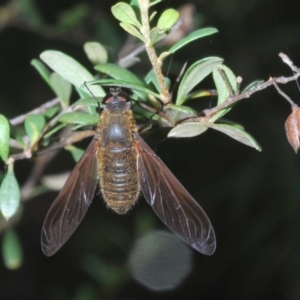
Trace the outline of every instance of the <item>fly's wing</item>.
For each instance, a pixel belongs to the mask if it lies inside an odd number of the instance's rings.
[[[142,139],[137,133],[134,133],[135,144],[138,151],[138,170],[140,178],[141,189],[146,200],[153,209],[157,215],[169,228],[172,231],[184,241],[198,251],[206,255],[210,255],[214,253],[216,246],[215,234],[210,221],[201,207],[185,189],[161,160]]]
[[[57,252],[60,248],[69,238],[73,233],[85,215],[94,195],[97,183],[97,160],[96,156],[97,148],[97,142],[94,138],[71,173],[64,186],[47,213],[42,229],[41,242],[42,250],[46,256],[50,256]]]

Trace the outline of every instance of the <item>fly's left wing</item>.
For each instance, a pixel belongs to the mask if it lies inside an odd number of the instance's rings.
[[[216,246],[215,234],[210,221],[205,213],[198,203],[194,199],[185,189],[161,160],[143,140],[136,132],[133,133],[136,147],[138,151],[138,169],[140,180],[141,189],[146,200],[153,209],[162,222],[166,224],[169,228],[172,231],[184,241],[196,250],[206,255],[210,255],[214,253]]]
[[[97,148],[97,141],[93,139],[83,155],[71,173],[64,186],[47,213],[42,230],[41,241],[42,249],[45,255],[50,256],[57,252],[64,243],[68,240],[82,220],[85,215],[94,195],[97,183],[97,160],[96,156]]]

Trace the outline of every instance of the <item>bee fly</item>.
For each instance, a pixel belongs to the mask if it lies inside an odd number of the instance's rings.
[[[53,203],[48,212],[43,225],[41,240],[42,249],[45,255],[50,256],[57,252],[73,233],[83,218],[94,196],[97,184],[97,175],[99,174],[101,192],[108,207],[120,214],[126,214],[136,202],[141,190],[146,200],[163,223],[181,239],[195,249],[203,254],[210,255],[214,253],[216,246],[214,230],[209,219],[201,207],[185,189],[166,166],[144,141],[139,135],[131,108],[130,97],[118,89],[110,89],[110,93],[104,97],[103,102],[104,109],[100,117],[100,121],[97,127],[96,134],[83,155],[71,173],[63,188]]]

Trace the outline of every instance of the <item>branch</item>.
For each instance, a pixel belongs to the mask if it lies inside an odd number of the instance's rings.
[[[210,109],[207,109],[201,112],[207,117],[210,117],[219,111],[232,105],[243,99],[248,98],[253,94],[266,88],[272,85],[276,88],[279,93],[292,105],[292,106],[296,104],[284,93],[280,90],[277,84],[285,84],[291,81],[294,81],[298,79],[300,75],[300,68],[296,67],[288,57],[286,54],[280,53],[279,55],[282,59],[284,63],[285,63],[291,68],[294,73],[294,75],[290,77],[284,77],[270,78],[269,80],[262,83],[258,84],[249,90],[243,93],[236,95],[230,95],[225,102],[221,104]]]

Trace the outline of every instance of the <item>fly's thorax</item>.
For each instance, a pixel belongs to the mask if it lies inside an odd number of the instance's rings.
[[[122,142],[126,144],[129,142],[132,143],[132,132],[137,132],[137,128],[135,120],[133,114],[131,110],[127,111],[116,112],[112,113],[108,111],[103,111],[101,115],[100,120],[97,127],[97,131],[99,135],[99,139],[100,145],[105,147],[113,142]]]
[[[134,144],[133,133],[137,131],[135,122],[132,111],[114,112],[103,111],[97,130],[99,137],[99,143],[100,147],[97,154],[98,160],[98,167],[101,191],[104,199],[108,206],[119,214],[124,214],[134,205],[139,195],[140,188],[137,167],[137,151]]]

